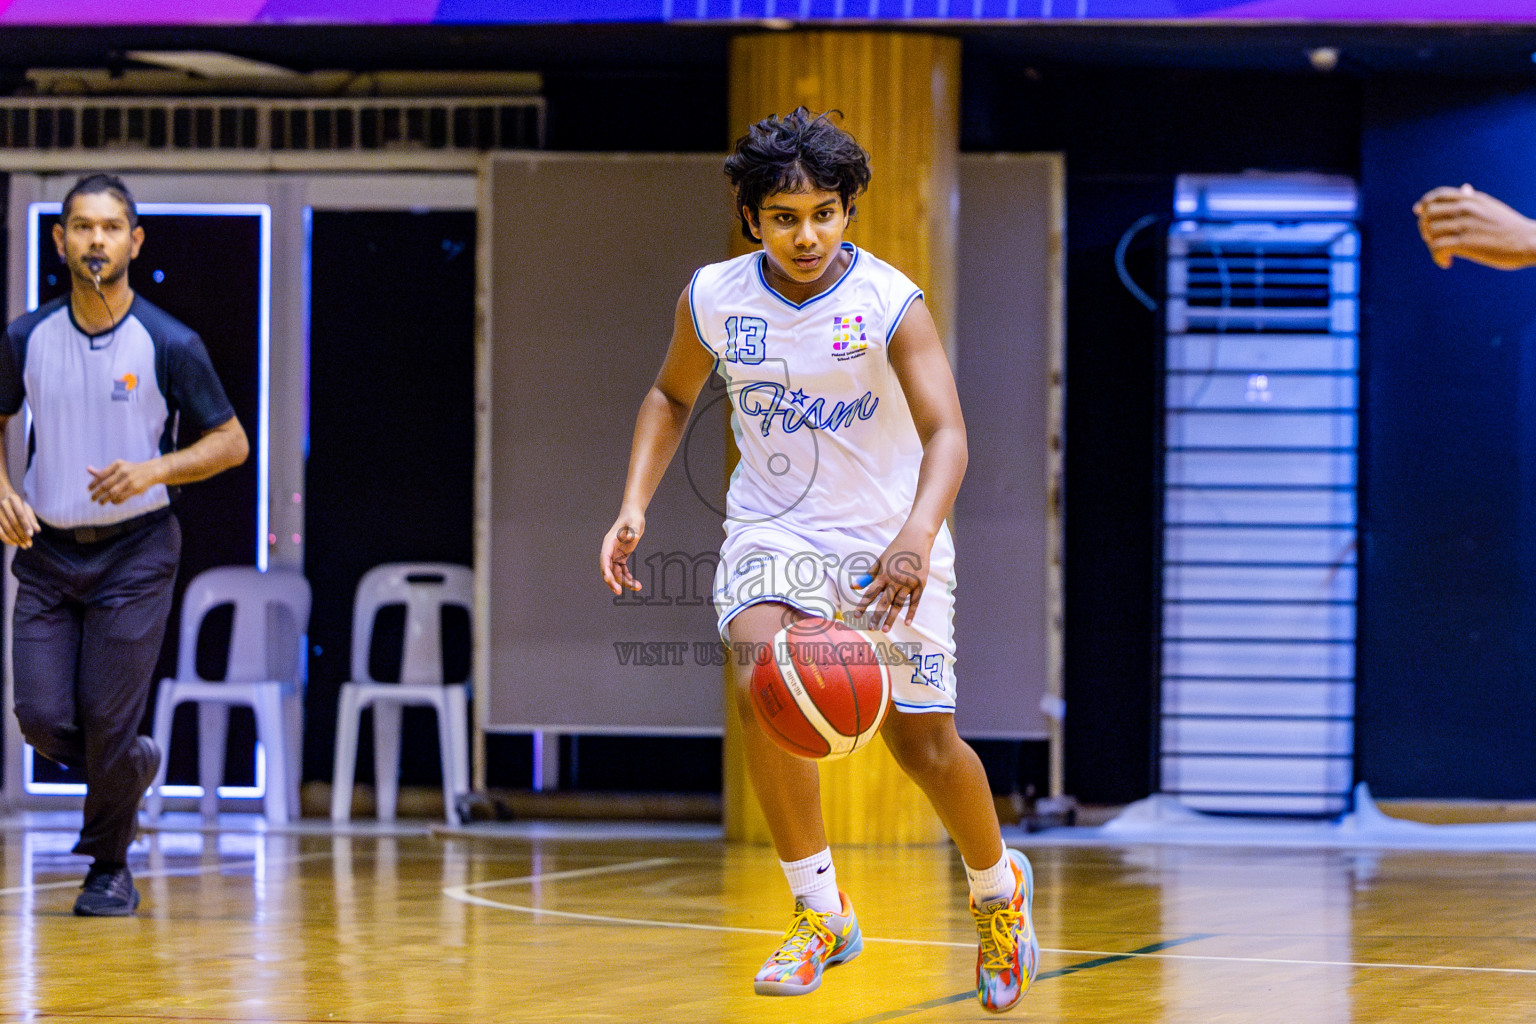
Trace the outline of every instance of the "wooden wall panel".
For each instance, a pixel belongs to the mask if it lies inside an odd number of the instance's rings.
[[[741,135],[752,122],[804,105],[812,111],[841,110],[842,123],[871,155],[872,192],[858,200],[850,240],[903,269],[925,292],[943,338],[953,339],[958,140],[959,41],[947,37],[887,32],[769,32],[738,37],[732,44],[730,114],[733,134]],[[823,810],[832,843],[938,842],[946,835],[936,813],[881,742],[852,759],[822,765]],[[739,723],[727,724],[724,786],[727,836],[745,841],[768,842],[768,829],[746,780]],[[749,245],[737,235],[738,251],[748,251]]]

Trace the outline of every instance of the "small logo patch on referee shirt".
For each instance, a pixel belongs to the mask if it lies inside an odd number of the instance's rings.
[[[112,401],[131,401],[138,384],[136,375],[132,373],[127,373],[121,378],[113,381]]]

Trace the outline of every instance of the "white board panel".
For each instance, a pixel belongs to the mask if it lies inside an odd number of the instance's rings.
[[[638,600],[615,601],[598,579],[598,547],[620,501],[635,414],[664,354],[678,295],[698,265],[725,258],[734,224],[718,156],[521,155],[490,160],[483,190],[486,307],[480,567],[485,604],[483,725],[493,731],[716,733],[722,731],[723,686],[708,595],[708,568],[721,540],[726,424],[723,392],[707,386],[689,434],[652,504],[636,562],[647,589]],[[961,733],[986,738],[1045,737],[1048,728],[1039,706],[1052,672],[1050,531],[1058,528],[1049,500],[1052,351],[1059,366],[1062,179],[1059,157],[963,158],[957,375],[970,433],[970,469],[956,510]]]

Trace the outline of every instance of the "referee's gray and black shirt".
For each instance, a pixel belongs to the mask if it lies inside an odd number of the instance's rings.
[[[31,416],[28,461],[22,491],[41,521],[60,528],[105,525],[148,513],[169,504],[168,488],[159,484],[118,505],[98,505],[90,499],[88,467],[103,468],[118,458],[137,463],[175,449],[178,429],[187,430],[191,441],[235,415],[198,334],[137,294],[116,329],[93,337],[77,327],[65,295],[10,323],[0,348],[0,415],[15,415],[25,399]]]

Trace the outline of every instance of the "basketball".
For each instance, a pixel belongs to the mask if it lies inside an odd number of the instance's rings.
[[[812,617],[779,630],[771,644],[758,653],[749,687],[755,716],[764,732],[786,751],[802,758],[828,760],[844,757],[867,745],[877,732],[890,706],[890,672],[881,655],[881,634],[855,630],[839,622]]]

